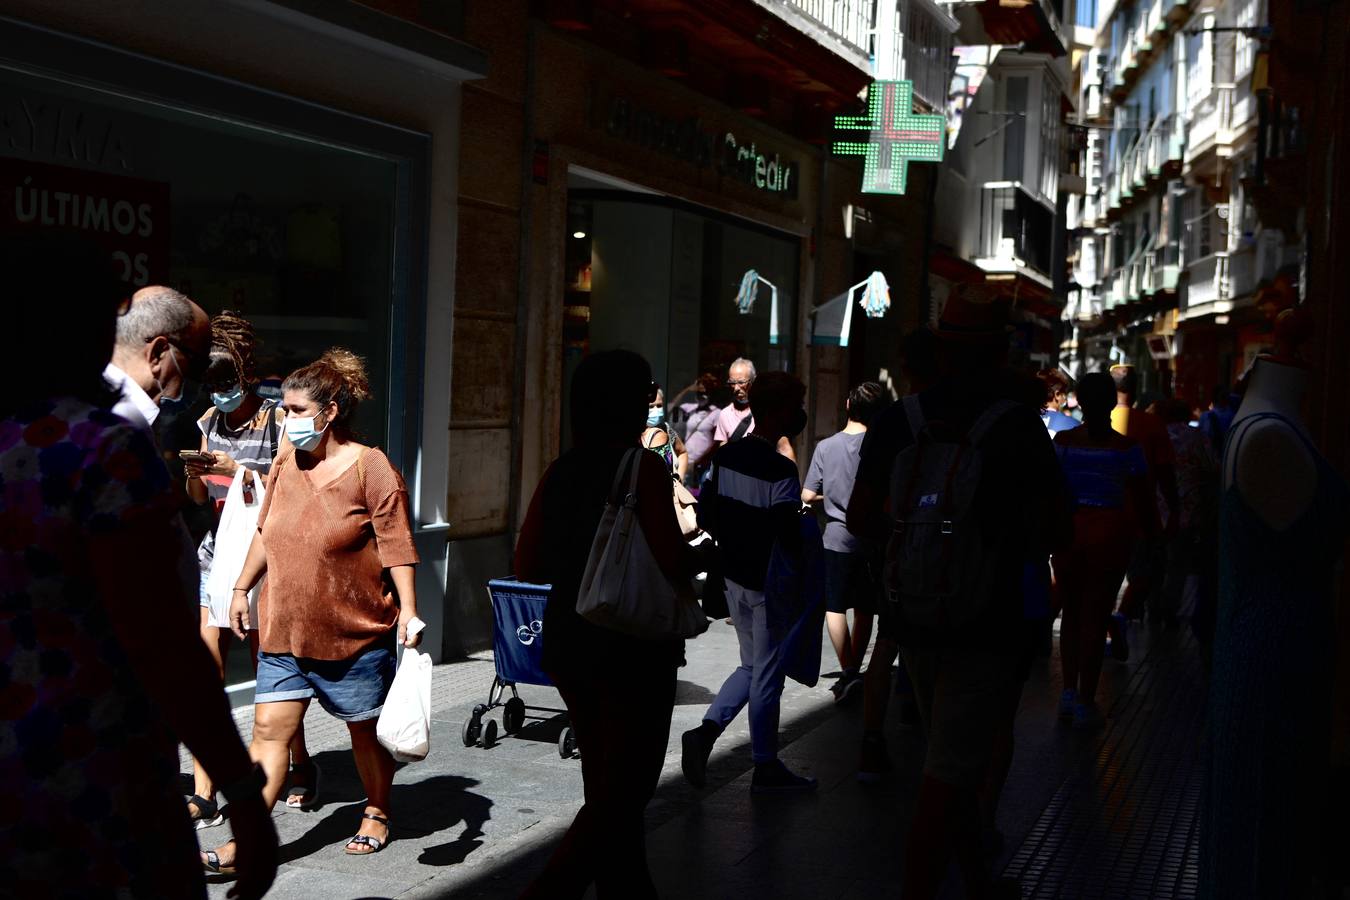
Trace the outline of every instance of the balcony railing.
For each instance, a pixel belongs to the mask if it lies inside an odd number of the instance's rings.
[[[1017,182],[999,182],[986,185],[981,197],[981,214],[979,256],[994,267],[1011,271],[1023,264],[1046,276],[1051,272],[1052,238],[1054,212],[1037,201]]]
[[[782,15],[782,8],[786,7],[809,19],[860,54],[870,57],[872,49],[873,13],[874,3],[870,0],[757,0],[761,5]]]
[[[1230,84],[1216,86],[1191,114],[1186,145],[1186,156],[1189,161],[1210,148],[1230,146],[1233,140],[1232,133],[1234,86]]]
[[[1195,262],[1187,267],[1187,285],[1182,306],[1183,310],[1194,310],[1227,301],[1231,298],[1229,283],[1228,253],[1212,254]]]

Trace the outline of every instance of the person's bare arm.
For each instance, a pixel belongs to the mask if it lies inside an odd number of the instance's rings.
[[[803,488],[801,492],[801,501],[805,504],[813,504],[824,500],[824,496],[817,492],[808,488]]]
[[[390,576],[394,584],[399,603],[398,632],[398,642],[403,646],[412,648],[420,645],[421,633],[408,637],[407,628],[412,619],[417,617],[417,603],[415,585],[415,567],[411,565],[399,565],[389,568]]]
[[[689,455],[685,443],[676,432],[672,432],[671,436],[674,442],[674,448],[676,457],[675,466],[675,472],[681,482],[683,482],[687,474],[689,462]]]
[[[778,440],[777,449],[778,453],[795,463],[797,461],[794,448],[791,441],[787,437],[783,437]]]
[[[257,531],[253,537],[242,569],[233,587],[229,616],[232,631],[242,640],[247,640],[247,632],[257,627],[258,623],[252,623],[249,609],[248,594],[258,583],[266,572],[267,567],[266,554],[261,534]]]
[[[671,480],[664,464],[652,454],[642,453],[639,459],[637,498],[638,519],[654,558],[665,575],[672,581],[692,575],[688,546],[680,529],[673,505]]]

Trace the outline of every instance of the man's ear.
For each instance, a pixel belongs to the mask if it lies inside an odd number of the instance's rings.
[[[171,345],[167,338],[163,336],[157,336],[145,344],[144,353],[146,360],[152,367],[158,365],[165,353],[169,351]]]

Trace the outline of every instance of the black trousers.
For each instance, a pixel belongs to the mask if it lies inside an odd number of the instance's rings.
[[[675,695],[677,667],[673,664],[652,664],[639,671],[610,672],[603,674],[550,673],[566,704],[581,755],[585,802],[542,872],[523,896],[527,898],[580,898],[593,882],[599,898],[644,898],[658,896],[647,865],[643,813],[659,782],[667,747]]]

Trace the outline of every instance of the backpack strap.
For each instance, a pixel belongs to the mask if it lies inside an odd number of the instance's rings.
[[[277,414],[281,409],[280,404],[275,401],[268,401],[274,404],[268,412],[268,422],[266,428],[266,432],[270,448],[270,455],[272,459],[276,458],[279,445]]]
[[[734,442],[743,438],[753,424],[753,412],[742,419],[735,430],[728,439],[728,443]]]
[[[993,426],[1006,414],[1018,405],[1011,400],[1000,400],[990,405],[976,420],[969,430],[967,438],[971,446],[978,446]]]
[[[921,432],[926,425],[926,420],[917,394],[909,394],[902,398],[902,404],[911,432],[912,439],[917,442]]]

